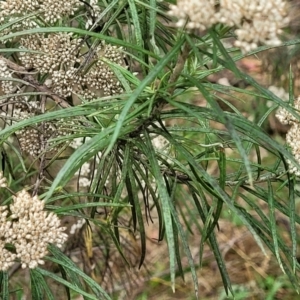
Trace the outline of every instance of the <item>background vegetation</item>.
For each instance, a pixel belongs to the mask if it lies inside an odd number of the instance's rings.
[[[45,201],[46,209],[58,215],[69,237],[62,250],[49,244],[49,255],[45,258],[46,264],[33,269],[22,269],[19,260],[8,270],[0,273],[1,299],[111,299],[216,299],[232,298],[245,299],[295,299],[299,288],[298,233],[300,219],[298,203],[299,195],[297,176],[288,172],[291,167],[300,168],[299,163],[285,144],[285,135],[289,127],[279,123],[274,114],[280,106],[300,120],[293,103],[299,87],[294,79],[298,69],[292,64],[281,65],[283,53],[293,62],[297,56],[297,26],[286,28],[281,47],[262,46],[243,54],[234,44],[236,35],[231,26],[217,24],[206,30],[187,30],[175,27],[174,19],[168,14],[170,1],[74,1],[72,8],[54,11],[56,0],[47,8],[47,1],[37,1],[36,7],[16,1],[2,1],[0,34],[1,48],[1,109],[2,129],[0,134],[2,169],[10,187],[1,193],[1,206],[11,203],[13,193],[23,189]],[[14,14],[7,8],[4,3],[14,3]],[[14,251],[9,244],[7,250]]]

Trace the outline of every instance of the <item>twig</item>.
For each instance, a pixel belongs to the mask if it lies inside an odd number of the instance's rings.
[[[256,184],[269,181],[277,181],[282,175],[286,174],[286,171],[282,171],[276,174],[274,173],[269,173],[261,175],[258,179],[257,179],[252,182]],[[161,173],[165,174],[171,177],[173,177],[177,179],[177,181],[184,182],[188,182],[193,180],[188,176],[188,175],[174,171],[161,169]],[[225,185],[228,186],[234,186],[238,184],[240,184],[241,181],[236,180],[238,181],[225,181]],[[247,185],[251,186],[249,180],[245,179],[246,180],[242,181],[242,185]]]
[[[186,61],[188,57],[190,49],[190,47],[186,42],[185,44],[182,53],[179,57],[173,72],[171,76],[170,77],[169,82],[170,88],[169,86],[168,93],[172,95],[175,89],[175,84],[178,79],[179,78],[184,67]],[[163,99],[161,98],[153,109],[149,117],[140,125],[129,135],[132,137],[138,136],[140,135],[142,130],[149,125],[152,124],[153,120],[157,118],[157,117],[163,109],[165,105],[167,102]]]
[[[179,57],[173,72],[171,76],[170,75],[169,83],[170,87],[168,90],[168,92],[172,95],[175,89],[175,84],[180,76],[185,65],[187,59],[189,55],[190,49],[190,45],[187,43],[185,43],[182,53]]]
[[[32,86],[33,87],[38,91],[45,93],[51,97],[57,104],[63,108],[65,108],[70,107],[69,103],[64,99],[58,95],[54,93],[46,86],[37,81],[32,75],[33,73],[28,71],[26,68],[19,65],[7,59],[0,55],[0,60],[1,60],[5,61],[6,65],[17,74],[21,74],[22,79]]]
[[[47,144],[46,139],[44,135],[46,128],[45,129],[45,124],[44,121],[41,125],[42,128],[41,133],[40,139],[41,145],[41,150],[42,154],[40,158],[40,162],[39,171],[34,187],[32,194],[32,196],[34,196],[38,194],[39,187],[44,178],[45,160],[46,150],[46,146]],[[41,112],[44,113],[45,113],[46,98],[47,97],[43,96],[41,102]]]
[[[282,171],[278,173],[269,173],[261,175],[258,179],[254,180],[253,179],[253,183],[260,183],[270,181],[277,181],[282,175],[286,174],[286,171]],[[236,185],[241,182],[239,181],[225,181],[225,184],[228,186],[232,186]],[[245,179],[243,183],[243,185],[251,185],[248,179]]]

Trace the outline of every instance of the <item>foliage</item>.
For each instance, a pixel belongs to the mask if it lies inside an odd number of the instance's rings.
[[[223,210],[232,211],[249,230],[264,253],[270,251],[294,287],[298,289],[297,233],[296,227],[300,220],[294,203],[300,192],[295,188],[298,178],[288,172],[287,160],[298,169],[300,165],[288,149],[266,133],[262,127],[278,107],[283,107],[298,120],[299,116],[293,105],[293,79],[290,73],[290,102],[285,102],[238,68],[236,63],[246,56],[258,54],[272,46],[262,46],[244,55],[235,47],[224,47],[224,42],[235,38],[230,26],[218,24],[201,33],[175,28],[169,15],[167,1],[117,1],[80,2],[74,15],[63,15],[52,22],[45,20],[42,14],[27,11],[13,16],[4,16],[0,27],[2,83],[1,110],[2,128],[0,138],[3,170],[12,190],[17,191],[26,187],[30,193],[44,199],[47,209],[64,218],[69,217],[85,221],[77,228],[81,237],[83,263],[71,261],[72,251],[80,246],[69,245],[62,251],[50,245],[46,266],[30,270],[31,291],[33,299],[56,299],[48,279],[63,285],[69,300],[73,293],[82,295],[87,299],[109,299],[115,290],[107,284],[105,274],[111,260],[111,249],[116,249],[126,266],[141,267],[145,261],[148,245],[146,230],[149,221],[159,225],[157,241],[167,241],[171,284],[174,291],[177,274],[185,276],[184,258],[192,275],[196,295],[201,294],[198,290],[197,268],[203,264],[202,254],[206,245],[210,247],[220,272],[226,294],[234,292],[218,241],[218,221]],[[244,95],[271,105],[263,115],[253,121],[231,100],[242,99]],[[247,90],[211,82],[209,76],[227,69],[252,88]],[[9,299],[15,288],[10,285],[9,273],[3,271],[0,276],[1,299]],[[289,222],[290,234],[288,241],[279,232],[276,220],[277,213],[283,214]],[[190,246],[190,233],[202,235],[198,246],[199,262],[194,259]],[[70,43],[70,52],[55,56],[48,66],[45,59],[64,43]],[[138,240],[139,258],[133,260],[130,254]],[[272,161],[263,161],[263,151],[273,157]],[[124,278],[113,278],[113,283],[120,286]],[[299,40],[285,42],[282,46],[299,44]],[[2,204],[9,202],[11,198],[3,197]],[[57,44],[51,44],[51,37],[57,38]],[[267,204],[267,210],[262,207],[263,202]],[[72,244],[73,234],[68,232]]]

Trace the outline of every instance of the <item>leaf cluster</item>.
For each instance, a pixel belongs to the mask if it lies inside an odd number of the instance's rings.
[[[121,67],[108,62],[125,89],[122,95],[101,98],[75,105],[67,99],[69,107],[49,112],[3,127],[0,136],[3,166],[11,181],[12,186],[18,187],[43,170],[46,178],[38,190],[48,205],[49,209],[62,216],[71,216],[84,219],[94,232],[104,232],[126,263],[130,265],[122,244],[122,229],[138,233],[140,245],[139,268],[147,259],[146,223],[155,221],[158,225],[158,241],[167,240],[171,283],[174,290],[177,273],[184,277],[183,257],[187,258],[188,266],[193,278],[195,294],[199,295],[197,271],[203,262],[203,252],[206,244],[210,247],[218,266],[226,293],[234,293],[218,241],[218,222],[224,210],[229,210],[238,217],[253,235],[261,250],[273,254],[295,288],[298,289],[297,233],[296,227],[300,220],[296,210],[296,200],[299,193],[296,188],[297,179],[289,175],[286,164],[287,159],[300,166],[288,150],[263,130],[262,126],[279,105],[299,119],[298,112],[292,107],[292,74],[290,74],[290,103],[285,102],[237,68],[236,62],[244,57],[234,48],[224,48],[222,39],[232,38],[229,28],[218,26],[201,35],[173,28],[167,13],[167,4],[153,0],[143,1],[99,1],[102,11],[91,30],[86,30],[81,15],[86,13],[88,6],[79,11],[72,21],[62,21],[52,28],[45,24],[38,28],[1,35],[0,40],[5,46],[1,51],[6,58],[18,63],[15,54],[20,51],[17,38],[35,33],[70,32],[89,41],[90,47],[97,40],[123,47],[128,67]],[[65,150],[37,168],[36,164],[44,160],[40,157],[30,163],[17,146],[9,140],[18,130],[48,121],[62,120],[79,120],[74,133],[60,139],[68,143],[77,138],[83,138],[83,145],[71,152]],[[44,278],[49,277],[65,286],[69,300],[71,290],[82,295],[87,299],[109,299],[107,293],[64,254],[50,245],[48,261],[58,265],[60,275],[41,267],[30,272],[33,299],[54,299],[51,291]],[[232,100],[245,96],[264,102],[270,101],[273,105],[258,119],[251,121]],[[246,90],[211,82],[208,76],[227,69],[252,88]],[[79,186],[79,181],[71,189],[70,184],[85,163],[90,163],[92,171],[88,188],[84,192]],[[280,234],[276,221],[278,212],[286,217],[290,228],[289,246]],[[194,260],[190,247],[190,236],[197,233],[201,235],[199,243],[199,262]],[[9,299],[9,279],[7,273],[1,273],[2,299]],[[158,148],[153,141],[158,137],[165,141],[166,148]],[[0,26],[0,32],[14,25],[19,19]],[[93,237],[92,246],[101,247],[101,240]],[[42,94],[30,91],[29,97],[39,99]],[[263,160],[263,150],[271,157],[272,162]],[[58,163],[59,167],[54,176],[49,169]],[[262,52],[267,47],[260,47],[248,55]],[[288,45],[300,43],[296,41],[289,41]],[[101,209],[105,211],[104,216],[98,214]],[[216,172],[210,173],[212,164]],[[266,203],[268,210],[264,209],[262,203]],[[127,223],[123,227],[123,217]],[[30,15],[22,18],[37,17]],[[10,98],[6,94],[2,99]]]

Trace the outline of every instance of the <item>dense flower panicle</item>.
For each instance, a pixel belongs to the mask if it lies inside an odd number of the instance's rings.
[[[16,132],[16,137],[17,137],[22,151],[29,154],[33,156],[38,156],[40,149],[39,141],[38,143],[39,137],[39,133],[36,128],[30,127],[26,127]],[[13,117],[16,122],[23,120],[28,119],[34,116],[34,113],[30,112],[26,110],[17,109],[13,109]]]
[[[42,18],[48,23],[52,24],[64,17],[73,15],[83,4],[80,0],[70,0],[66,1],[62,4],[61,0],[7,0],[0,2],[0,22],[3,22],[7,16],[18,15],[22,16],[34,12],[40,12]]]
[[[286,140],[287,144],[291,147],[291,151],[296,161],[300,164],[300,123],[296,122],[294,122],[287,134],[286,136]],[[286,160],[289,166],[289,172],[296,175],[296,176],[300,176],[300,169],[293,165],[290,160]]]
[[[215,0],[209,0],[205,1],[201,0],[178,0],[176,5],[170,5],[170,9],[169,14],[178,18],[178,23],[177,21],[176,26],[181,27],[187,23],[187,28],[192,29],[198,29],[203,30],[211,26],[217,22],[216,16],[215,5]]]
[[[52,24],[56,22],[58,20],[66,16],[72,16],[83,4],[83,2],[78,0],[70,0],[62,2],[61,0],[42,0],[40,6],[40,10],[42,11],[42,15],[45,17],[45,21],[50,23]]]
[[[121,48],[103,43],[99,45],[96,49],[89,51],[84,55],[82,55],[86,46],[82,43],[82,39],[73,38],[71,33],[57,33],[46,36],[39,34],[31,35],[21,39],[21,44],[23,48],[42,52],[41,54],[24,52],[20,54],[20,59],[26,68],[32,68],[42,74],[48,74],[47,83],[47,87],[51,88],[53,92],[63,97],[69,97],[74,93],[88,100],[103,95],[108,96],[122,93],[123,89],[119,81],[114,73],[105,60],[108,60],[114,64],[124,65],[122,50]]]
[[[57,152],[67,143],[63,141],[54,143],[53,139],[63,137],[72,134],[74,127],[74,121],[71,121],[62,119],[60,120],[44,122],[23,128],[15,132],[21,149],[24,153],[34,157],[41,155],[43,153],[52,154]],[[28,102],[20,102],[15,106],[20,107],[13,109],[12,114],[13,123],[28,119],[41,114],[38,103],[34,101]],[[5,116],[5,112],[1,113]]]
[[[64,32],[60,33],[34,34],[23,37],[18,40],[21,49],[34,51],[36,52],[21,51],[18,56],[23,68],[30,70],[31,74],[37,74],[36,81],[45,80],[41,84],[57,96],[64,98],[75,96],[76,99],[90,100],[104,95],[109,96],[122,93],[123,88],[115,74],[109,66],[110,62],[124,66],[122,49],[111,45],[101,44],[94,50],[88,48],[88,44],[73,34]],[[22,152],[35,157],[45,153],[50,154],[58,152],[65,144],[64,137],[72,133],[73,122],[63,121],[44,122],[26,127],[17,131],[16,135]],[[19,71],[8,67],[7,63],[4,58],[0,63],[0,76],[8,79],[0,82],[2,90],[5,95],[13,95],[6,99],[7,110],[1,113],[9,125],[44,113],[40,102],[34,107],[30,104],[35,101],[29,101],[27,97],[19,94],[28,91],[28,86],[21,85],[14,79],[14,72],[18,73]],[[52,10],[59,19],[61,15],[70,15],[84,2],[78,1],[70,1],[61,6],[61,1],[37,1],[9,0],[0,2],[0,6],[3,10],[0,14],[0,18],[8,15],[12,18],[16,18],[15,14],[29,13],[32,9],[37,12]],[[93,17],[97,17],[100,12],[98,1],[90,0],[90,5]],[[33,27],[40,26],[32,20],[28,20]],[[93,54],[90,61],[89,56],[91,52]],[[52,23],[53,18],[49,16]]]
[[[0,82],[0,86],[2,91],[5,95],[10,95],[9,100],[13,102],[17,102],[21,105],[28,100],[26,96],[20,95],[23,91],[20,87],[15,84],[13,80],[14,80],[13,73],[9,68],[7,65],[6,61],[2,59],[0,59],[0,77],[2,77],[6,79],[6,80],[2,79]],[[4,99],[0,102],[4,101],[7,101],[7,99]]]
[[[236,24],[238,28],[235,32],[237,36],[236,46],[241,48],[246,52],[257,48],[259,43],[271,46],[277,46],[281,44],[281,42],[277,35],[281,33],[281,28],[287,25],[286,11],[285,8],[286,3],[281,0],[271,0],[267,1],[263,0],[258,0],[254,1],[240,1],[242,5],[241,7],[242,15],[241,22]]]
[[[66,141],[63,140],[59,141],[54,141],[54,139],[61,138],[72,134],[75,127],[75,120],[70,120],[61,119],[59,120],[43,122],[22,128],[15,133],[17,139],[19,143],[21,151],[34,157],[41,155],[42,153],[47,155],[56,153],[66,145]],[[14,106],[10,114],[9,122],[13,124],[36,116],[42,114],[39,101],[29,101],[24,97],[19,97],[18,101]],[[7,112],[0,113],[4,120],[7,116]],[[14,99],[18,98],[16,95]]]
[[[25,15],[31,12],[32,12],[36,11],[39,7],[39,2],[41,1],[30,0],[26,1],[18,0],[7,0],[5,1],[1,1],[0,4],[0,22],[4,21],[4,17],[6,16],[10,16],[16,14]]]
[[[90,0],[90,1],[89,5],[91,9],[90,12],[91,15],[87,20],[85,28],[88,29],[93,25],[93,23],[97,18],[100,15],[101,11],[100,6],[99,8],[98,1],[96,0]]]
[[[84,81],[82,76],[78,73],[76,68],[70,67],[69,69],[65,70],[62,69],[54,71],[52,75],[51,84],[51,89],[57,94],[63,97],[67,97],[72,95],[72,93],[75,93],[81,91],[80,87],[83,83]]]
[[[100,96],[102,94],[106,96],[119,94],[122,93],[123,89],[116,77],[113,71],[102,61],[98,61],[96,64],[96,68],[92,69],[84,78],[84,79],[87,84],[89,92],[90,88],[95,91],[94,94]],[[89,95],[84,89],[83,93],[79,93],[85,98],[89,99]]]
[[[0,32],[0,37],[16,32],[33,29],[36,28],[40,28],[40,27],[37,22],[31,19],[26,19],[20,20],[20,18],[19,16],[15,17],[9,17],[9,19],[4,23],[13,22],[15,23],[10,26],[5,28]],[[5,40],[8,42],[13,42],[15,41],[15,37],[11,37],[11,38]],[[19,46],[19,50],[21,47],[22,46]],[[1,20],[0,23],[1,25]]]
[[[187,28],[204,30],[219,22],[231,26],[237,26],[235,32],[237,36],[236,46],[241,48],[242,52],[247,52],[256,48],[259,43],[276,46],[281,43],[277,35],[281,32],[280,28],[286,26],[288,22],[286,15],[286,2],[282,0],[255,0],[251,1],[245,0],[220,0],[218,5],[216,0],[178,0],[177,5],[170,5],[170,10],[169,14],[178,18],[177,26],[180,27],[186,24]]]
[[[5,61],[1,59],[0,60],[0,77],[6,78],[9,80],[1,80],[1,88],[4,94],[10,94],[14,91],[14,87],[13,82],[8,79],[12,78],[12,73],[9,69]]]
[[[95,50],[93,56],[94,64],[90,69],[83,77],[83,83],[87,88],[83,89],[77,93],[86,99],[91,99],[103,95],[108,96],[122,93],[123,89],[111,68],[106,64],[103,60],[107,59],[112,62],[120,65],[124,65],[123,56],[121,51],[122,49],[115,46],[109,45],[102,43]]]
[[[43,34],[35,34],[27,36],[21,39],[20,43],[22,48],[43,52],[41,54],[35,53],[20,52],[20,59],[23,64],[26,68],[30,68],[37,69],[40,73],[45,74],[52,73],[62,67],[69,67],[80,61],[78,57],[78,52],[80,48],[81,39],[75,39],[72,37],[72,33],[54,33],[47,36]]]
[[[91,176],[91,171],[90,162],[85,162],[81,167],[80,169],[76,171],[75,176],[79,176],[78,181],[80,187],[88,187],[91,185],[90,174]]]
[[[122,49],[115,46],[109,45],[102,43],[96,48],[92,57],[92,66],[82,77],[82,86],[86,87],[78,91],[74,91],[87,100],[89,100],[103,95],[107,96],[119,94],[123,92],[123,89],[119,81],[116,76],[112,70],[104,60],[108,60],[115,64],[124,65]]]
[[[3,188],[7,187],[7,181],[5,177],[4,176],[2,171],[0,171],[0,187]],[[1,213],[1,209],[0,211]]]
[[[282,124],[287,124],[291,125],[291,127],[288,132],[286,136],[286,140],[287,144],[291,147],[291,151],[296,161],[300,164],[300,120],[295,117],[285,109],[283,108],[279,108],[276,114],[276,116]],[[290,160],[286,160],[289,166],[289,172],[296,175],[296,176],[300,176],[300,169],[294,166]],[[298,97],[295,101],[294,103],[294,107],[298,112],[299,114],[300,108],[300,97]]]
[[[17,255],[11,252],[4,248],[5,247],[5,243],[1,240],[0,241],[0,270],[3,271],[7,271],[15,262],[15,258],[16,260]]]
[[[39,200],[37,196],[31,197],[29,193],[25,190],[23,190],[16,195],[18,196],[13,196],[13,200],[14,200],[13,204],[10,205],[10,209],[12,213],[12,219],[28,217],[30,213],[41,212],[44,208],[44,202]]]
[[[276,116],[281,123],[286,125],[289,124],[291,125],[296,123],[300,123],[300,120],[298,120],[289,112],[285,109],[281,107],[277,110],[276,115]],[[294,102],[294,108],[298,111],[300,111],[300,97],[298,97]]]
[[[103,41],[102,46],[104,48],[102,52],[103,53],[99,53],[100,57],[102,56],[117,64],[122,65],[123,63],[123,56],[120,51],[123,48],[118,48],[117,46],[113,46],[108,44],[105,44]]]
[[[11,225],[8,221],[7,223],[7,217],[9,213],[9,212],[6,206],[0,206],[0,241],[4,239],[3,238],[8,231],[10,229]]]
[[[106,96],[118,94],[122,93],[123,89],[120,83],[111,69],[103,59],[107,59],[112,62],[116,64],[122,65],[124,64],[122,52],[121,53],[122,48],[121,48],[103,43],[98,47],[97,56],[97,61],[93,68],[87,73],[84,77],[85,82],[89,88],[96,89],[97,93],[101,92]],[[82,97],[85,97],[84,93]]]
[[[27,69],[37,73],[42,76],[47,75],[45,86],[61,97],[68,97],[75,95],[88,100],[105,95],[108,96],[122,93],[123,89],[117,77],[109,65],[109,61],[116,64],[124,66],[123,52],[121,48],[103,43],[94,49],[89,49],[88,43],[79,38],[72,33],[60,32],[61,33],[35,34],[31,34],[19,39],[20,49],[31,50],[35,52],[21,51],[18,56],[23,66]],[[10,16],[10,20],[14,20],[24,13],[36,12],[40,13],[40,17],[46,22],[51,23],[64,16],[72,15],[80,6],[84,5],[84,1],[74,0],[69,1],[63,5],[57,0],[43,0],[34,1],[14,0],[0,1],[0,6],[3,10],[0,13],[0,22],[6,16]],[[86,2],[89,12],[86,17],[90,16],[92,20],[88,27],[93,25],[101,11],[97,0],[91,0]],[[21,21],[8,28],[11,32],[14,28],[19,29],[35,28],[42,25],[34,21],[36,19],[28,19],[23,21],[27,22],[26,26]],[[6,94],[13,93],[17,93],[20,89],[14,81],[1,81],[2,90]],[[8,68],[4,61],[0,61],[0,74],[3,77],[12,78],[12,73]]]
[[[13,202],[10,206],[11,215],[8,214],[8,210],[6,206],[0,206],[0,230],[0,270],[6,270],[14,263],[16,259],[19,259],[22,265],[22,268],[35,268],[39,264],[44,264],[43,257],[48,254],[47,247],[50,242],[60,247],[64,244],[68,236],[64,233],[65,227],[60,227],[60,221],[54,213],[48,213],[44,211],[44,202],[39,200],[37,196],[32,197],[25,189],[13,196]],[[4,248],[6,243],[10,243],[15,246],[16,254],[14,254]]]
[[[283,87],[279,87],[272,85],[268,87],[268,90],[275,94],[276,94],[276,96],[285,101],[288,101],[289,99],[289,93],[287,92],[286,91]]]

